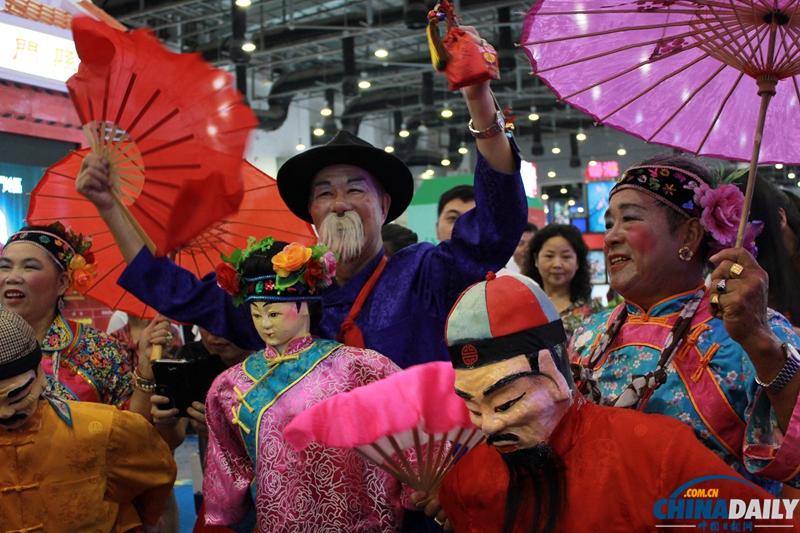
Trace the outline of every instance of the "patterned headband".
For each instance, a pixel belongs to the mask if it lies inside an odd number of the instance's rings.
[[[17,243],[23,242],[31,244],[46,252],[63,271],[66,271],[72,258],[75,254],[75,250],[70,244],[54,233],[38,230],[25,230],[13,234],[6,243],[7,246]]]
[[[695,190],[703,185],[708,186],[706,182],[696,175],[683,169],[667,166],[634,166],[625,171],[609,194],[609,198],[621,190],[628,189],[634,189],[644,193],[665,204],[686,218],[701,217],[702,209],[694,201]]]
[[[687,219],[698,217],[709,238],[709,257],[720,250],[734,246],[743,209],[744,195],[734,184],[723,184],[713,188],[699,176],[680,168],[668,166],[634,166],[625,171],[609,194],[609,198],[621,190],[632,189],[639,191],[663,203]],[[747,224],[743,246],[755,256],[758,252],[754,241],[763,228],[763,221],[754,221]]]
[[[335,276],[337,263],[334,255],[325,245],[306,246],[300,243],[288,244],[274,241],[273,237],[267,237],[257,242],[254,237],[250,237],[247,248],[234,250],[230,256],[222,255],[222,262],[216,268],[217,284],[232,296],[234,306],[253,301],[276,301],[280,302],[321,300],[320,292],[331,285]],[[252,254],[257,252],[266,259],[270,259],[271,267],[266,267],[258,276],[244,277],[244,263]]]
[[[52,232],[40,229],[24,229],[12,235],[6,243],[6,247],[18,243],[24,243],[31,244],[46,252],[61,269],[68,274],[70,281],[69,290],[76,290],[83,293],[89,288],[93,279],[97,274],[97,264],[91,251],[92,239],[82,234],[76,234],[58,222],[46,226],[52,229]],[[67,236],[66,240],[58,235],[58,232]]]

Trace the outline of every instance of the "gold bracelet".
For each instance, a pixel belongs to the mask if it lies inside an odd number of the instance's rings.
[[[155,393],[156,383],[155,379],[143,377],[139,372],[137,367],[133,369],[134,379],[134,385],[135,389],[139,390],[146,393]]]

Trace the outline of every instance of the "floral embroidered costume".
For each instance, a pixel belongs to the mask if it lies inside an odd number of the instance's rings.
[[[574,333],[572,344],[572,360],[579,365],[576,376],[592,399],[602,404],[637,408],[645,412],[665,414],[682,421],[694,430],[698,439],[738,472],[800,486],[800,409],[795,408],[785,432],[781,430],[767,395],[756,382],[756,371],[750,357],[738,342],[731,339],[722,320],[709,314],[709,290],[698,279],[698,288],[668,297],[651,305],[647,311],[630,301],[603,313],[589,317]],[[686,217],[698,217],[705,230],[712,251],[733,245],[742,207],[742,194],[733,185],[722,185],[714,190],[698,176],[679,168],[649,165],[630,169],[621,177],[611,196],[618,191],[631,188],[643,191]],[[768,325],[776,338],[793,346],[800,346],[800,341],[787,319],[767,308]],[[759,223],[750,223],[744,246],[754,251],[753,242],[759,230]],[[770,490],[777,491],[780,487],[760,479]],[[685,258],[681,249],[680,259],[690,261],[691,253]]]
[[[133,378],[131,362],[119,343],[109,335],[94,328],[67,320],[60,313],[47,333],[42,345],[43,359],[42,364],[51,386],[61,397],[71,400],[103,403],[126,409],[133,391]]]
[[[401,486],[396,480],[351,450],[333,449],[315,445],[300,454],[283,439],[282,430],[298,413],[328,397],[380,379],[400,369],[375,351],[347,347],[333,341],[314,339],[306,331],[284,345],[282,352],[271,344],[219,375],[208,393],[206,408],[209,437],[204,484],[206,519],[208,525],[236,525],[235,529],[264,532],[315,532],[320,531],[389,532],[398,530],[402,519]],[[321,246],[307,248],[298,244],[284,246],[268,238],[222,259],[227,262],[217,269],[219,282],[239,303],[278,302],[294,304],[319,300],[319,292],[333,280],[336,262],[331,253]],[[272,268],[255,276],[243,275],[244,265],[255,251],[271,257]]]
[[[105,333],[85,325],[69,321],[59,312],[42,343],[43,360],[42,365],[51,388],[63,399],[104,403],[126,409],[134,388],[129,357],[120,344]],[[59,223],[55,223],[45,229],[39,228],[25,228],[11,236],[5,248],[11,247],[19,243],[31,244],[46,252],[60,269],[68,274],[70,282],[69,290],[85,290],[96,275],[97,266],[91,248],[91,239],[82,235],[76,235]],[[66,241],[59,234],[68,236]]]

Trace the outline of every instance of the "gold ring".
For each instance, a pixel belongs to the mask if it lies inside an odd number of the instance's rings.
[[[168,344],[169,343],[172,342],[173,338],[174,338],[172,333],[170,332],[168,332],[166,336],[166,340]]]
[[[434,520],[438,525],[443,526],[444,524],[444,520],[440,521],[440,520],[437,515],[437,517],[434,517]]]
[[[730,278],[735,278],[737,277],[743,272],[744,268],[743,266],[737,263],[734,263],[730,268],[729,274],[730,273]]]
[[[710,299],[710,303],[713,308],[718,309],[720,308],[719,299],[719,295],[717,294],[713,294]]]

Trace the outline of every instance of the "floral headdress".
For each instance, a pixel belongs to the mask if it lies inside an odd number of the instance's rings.
[[[84,293],[89,287],[93,278],[97,276],[97,265],[94,255],[90,250],[92,243],[91,237],[80,234],[76,234],[58,221],[46,226],[26,228],[12,235],[6,243],[6,247],[13,244],[22,242],[35,245],[47,253],[61,269],[69,275],[70,283],[68,290],[76,290]],[[66,241],[62,236],[66,236]]]
[[[244,250],[236,249],[229,256],[221,255],[222,261],[216,268],[218,286],[233,296],[233,303],[237,306],[250,301],[290,301],[319,300],[321,291],[330,286],[336,274],[337,261],[333,253],[325,246],[320,244],[308,247],[300,243],[287,244],[275,241],[272,237],[267,237],[257,242],[254,237],[249,237],[248,246]],[[243,271],[244,262],[255,252],[259,252],[271,259],[272,268],[256,276],[246,277]]]
[[[724,183],[714,188],[698,176],[684,169],[676,167],[656,165],[635,166],[626,170],[610,193],[609,197],[623,189],[633,189],[641,191],[666,205],[688,219],[698,217],[709,238],[710,256],[724,248],[734,247],[743,210],[744,196],[737,186],[728,183]],[[763,221],[748,222],[743,247],[755,256],[758,252],[754,241],[763,228]]]

